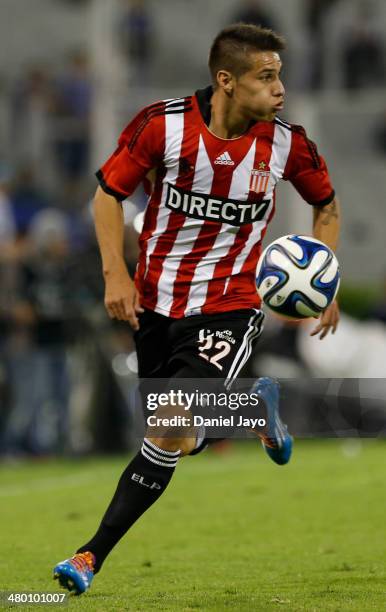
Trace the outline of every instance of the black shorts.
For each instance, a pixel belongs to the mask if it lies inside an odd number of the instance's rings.
[[[234,311],[209,315],[196,315],[181,319],[173,319],[148,310],[139,315],[140,329],[134,335],[138,361],[138,374],[140,379],[181,377],[190,378],[223,378],[230,384],[239,374],[251,355],[253,346],[262,331],[264,316],[263,311],[252,309],[243,309]]]

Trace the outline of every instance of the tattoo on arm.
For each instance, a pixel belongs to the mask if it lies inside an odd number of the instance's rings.
[[[321,221],[322,225],[329,225],[332,219],[334,218],[338,219],[339,216],[336,204],[337,203],[333,202],[331,204],[325,207],[321,210],[319,214],[323,217]]]

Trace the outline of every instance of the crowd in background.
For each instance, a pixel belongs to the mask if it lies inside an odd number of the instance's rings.
[[[348,90],[359,90],[365,87],[383,87],[386,81],[385,48],[385,39],[384,30],[380,28],[376,6],[367,0],[362,0],[357,4],[354,19],[347,23],[341,34],[339,54],[335,59],[338,65],[341,76],[340,80],[342,87]],[[145,0],[124,0],[122,14],[118,22],[117,33],[122,53],[129,61],[131,82],[137,86],[149,83],[149,76],[156,77],[152,72],[152,63],[157,56],[157,25],[154,21],[149,3]],[[308,70],[302,65],[303,77],[296,82],[305,90],[321,90],[325,85],[326,60],[329,42],[327,27],[329,17],[332,9],[337,7],[342,0],[303,0],[302,9],[303,18],[300,27],[301,34],[305,37]],[[227,16],[222,15],[218,26],[224,26],[228,23],[242,22],[251,23],[276,30],[288,36],[284,24],[279,24],[267,0],[242,0],[234,3],[234,10]],[[289,47],[296,42],[288,37]]]
[[[0,151],[0,353],[0,454],[26,453],[41,454],[53,452],[122,449],[126,443],[120,426],[125,414],[124,390],[120,386],[110,364],[117,354],[130,355],[133,350],[132,337],[126,326],[110,324],[103,310],[103,286],[90,206],[95,186],[90,160],[90,120],[93,96],[93,84],[86,52],[77,50],[70,53],[55,72],[41,65],[29,66],[7,84],[10,124],[14,146],[12,151]],[[385,40],[373,26],[376,17],[365,1],[342,38],[340,61],[343,86],[350,91],[385,85]],[[141,88],[151,84],[153,59],[157,54],[157,25],[146,0],[123,2],[121,15],[117,22],[117,38],[123,58],[128,57],[127,82]],[[326,39],[324,27],[329,11],[341,0],[304,0],[304,31],[309,41],[311,69],[303,83],[305,89],[320,90],[324,88]],[[237,3],[227,22],[243,21],[279,29],[268,2],[251,0]],[[81,409],[86,404],[98,412],[98,427],[94,428],[92,442],[87,439],[89,426],[79,427],[85,438],[71,438],[72,404]],[[299,362],[299,356],[293,355],[294,329],[281,328],[280,350]],[[127,258],[130,269],[134,270],[136,257],[136,234],[132,223],[128,223]],[[386,122],[385,118],[374,142],[380,153],[386,154]],[[368,314],[386,322],[386,301],[382,299]],[[139,197],[139,208],[128,215],[131,220],[144,203]],[[93,390],[84,382],[87,377],[95,382]],[[80,353],[83,360],[83,367],[77,362]]]

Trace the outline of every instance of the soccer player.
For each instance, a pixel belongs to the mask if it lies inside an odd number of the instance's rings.
[[[208,62],[213,85],[186,97],[155,102],[141,111],[121,134],[117,149],[97,173],[100,185],[96,192],[94,208],[96,230],[102,258],[105,283],[105,304],[110,317],[129,322],[135,333],[140,378],[166,378],[178,385],[178,378],[221,378],[231,383],[249,358],[253,344],[261,333],[263,318],[255,283],[255,271],[267,225],[274,214],[276,185],[280,179],[289,180],[313,210],[313,235],[335,250],[339,231],[339,203],[332,187],[325,162],[302,127],[289,124],[276,115],[283,110],[285,90],[280,78],[283,39],[272,31],[248,24],[237,24],[220,31],[212,45]],[[141,449],[123,472],[112,500],[95,535],[70,558],[56,565],[54,575],[64,587],[77,594],[84,592],[112,549],[132,525],[164,493],[181,456],[198,453],[208,443],[203,432],[194,430],[187,437],[185,431],[175,429],[173,436],[160,436],[153,430],[148,430]],[[140,242],[140,255],[135,280],[130,279],[123,257],[123,219],[121,202],[131,194],[142,181],[149,196]],[[291,439],[278,414],[278,386],[272,379],[259,379],[256,389],[267,405],[268,435],[262,437],[263,445],[277,463],[287,463],[291,450]],[[335,331],[340,315],[335,302],[325,310],[312,334],[323,338],[330,331]],[[229,337],[219,342],[212,340],[225,330]]]

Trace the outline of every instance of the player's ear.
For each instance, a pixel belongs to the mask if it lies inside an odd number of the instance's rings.
[[[224,70],[219,70],[217,73],[216,78],[218,86],[222,88],[227,95],[231,95],[233,90],[233,78],[232,74],[228,71]]]

